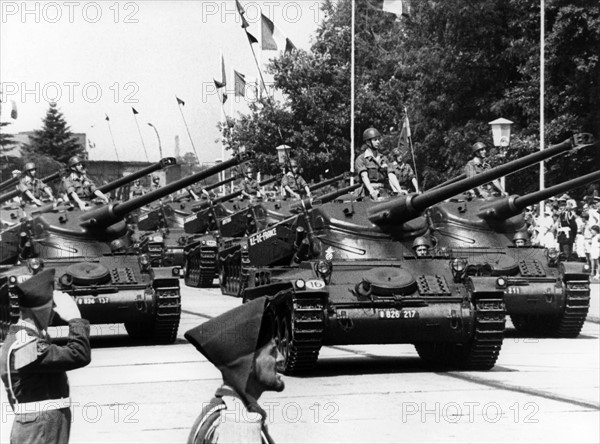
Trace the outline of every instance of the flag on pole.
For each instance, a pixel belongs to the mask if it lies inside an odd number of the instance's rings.
[[[11,108],[11,113],[10,115],[13,120],[16,120],[18,116],[17,106],[15,101],[13,100],[11,100],[12,110]]]
[[[239,0],[236,0],[236,7],[241,18],[242,22],[242,23],[241,27],[245,29],[249,27],[249,23],[247,21],[244,16],[245,12],[245,11],[241,4],[240,4]]]
[[[403,15],[408,16],[410,12],[410,4],[408,0],[369,0],[369,5],[374,8],[387,12],[392,13],[399,17]]]
[[[409,139],[411,138],[411,134],[410,125],[407,113],[405,111],[405,116],[404,116],[402,129],[399,138],[398,144],[398,148],[403,149],[409,149],[410,145]]]
[[[261,50],[282,50],[286,53],[290,52],[296,48],[292,41],[283,34],[274,24],[270,19],[263,14],[261,14],[261,31],[262,29],[261,38]]]
[[[106,121],[110,121],[109,117],[106,113],[105,115],[105,119]]]
[[[185,105],[185,102],[176,96],[177,104],[183,106]]]
[[[140,113],[133,107],[132,106],[132,111],[134,115],[136,115]]]
[[[226,79],[226,73],[224,59],[223,55],[221,53],[221,80],[219,81],[213,78],[214,83],[217,89],[225,88],[227,84]],[[227,94],[225,89],[223,89],[222,96],[222,101],[223,105],[226,102],[227,98]]]
[[[258,40],[250,33],[246,30],[246,34],[248,39],[250,43],[251,44],[258,43]]]
[[[245,90],[246,86],[245,75],[234,70],[234,85],[235,95],[245,97]]]

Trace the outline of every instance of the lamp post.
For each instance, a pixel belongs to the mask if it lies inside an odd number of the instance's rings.
[[[160,137],[158,132],[156,128],[152,123],[148,122],[148,125],[153,128],[156,134],[158,141],[159,147],[160,159],[164,158],[163,157],[162,148]]]
[[[514,123],[508,119],[500,118],[490,122],[493,139],[494,146],[502,149],[502,154],[504,158],[506,153],[506,149],[510,143],[511,129],[511,125]],[[503,175],[500,180],[503,190],[506,191],[505,182],[505,178]]]

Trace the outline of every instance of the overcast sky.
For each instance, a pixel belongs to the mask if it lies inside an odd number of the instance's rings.
[[[3,92],[2,121],[13,122],[7,129],[12,133],[39,129],[48,107],[48,101],[60,95],[56,101],[73,132],[87,133],[97,147],[90,151],[90,159],[115,159],[116,155],[105,114],[110,117],[110,125],[120,160],[146,160],[131,106],[138,111],[137,119],[151,162],[159,158],[157,136],[148,121],[158,129],[164,156],[174,155],[174,137],[179,134],[181,154],[193,150],[174,96],[185,101],[183,112],[201,162],[211,162],[222,156],[217,125],[221,115],[220,101],[214,91],[213,78],[220,79],[220,50],[225,58],[229,96],[225,109],[226,114],[247,109],[243,101],[232,107],[233,91],[232,67],[250,77],[256,77],[257,69],[232,0],[218,1],[191,1],[72,1],[42,2],[2,1],[0,27],[0,80]],[[317,26],[321,19],[320,0],[274,1],[240,1],[246,8],[251,33],[260,40],[260,8],[298,48],[308,49]],[[10,100],[17,102],[18,120],[9,120]],[[266,50],[262,55],[263,62],[278,53]]]

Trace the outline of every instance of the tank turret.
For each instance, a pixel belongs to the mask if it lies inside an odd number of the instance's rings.
[[[399,197],[371,207],[367,213],[370,221],[380,226],[391,225],[397,226],[417,217],[428,208],[445,200],[508,174],[525,168],[574,148],[578,149],[591,144],[591,134],[579,134],[561,143],[488,170],[470,178],[466,178],[435,189],[429,190],[423,193]]]

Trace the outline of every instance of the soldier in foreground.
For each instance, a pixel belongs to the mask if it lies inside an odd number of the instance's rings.
[[[18,188],[22,196],[22,201],[27,202],[31,202],[38,206],[42,206],[42,192],[46,194],[49,199],[54,200],[52,189],[41,180],[35,177],[37,169],[35,164],[32,162],[27,162],[24,167],[22,176],[19,183]]]
[[[11,443],[68,443],[70,434],[71,416],[69,386],[66,371],[86,366],[91,362],[91,352],[89,338],[90,327],[88,321],[83,319],[75,302],[68,294],[53,291],[55,269],[48,269],[17,285],[19,294],[20,318],[17,324],[13,325],[0,352],[0,376],[7,390],[9,402],[15,414],[15,419],[11,433]],[[63,346],[54,345],[48,336],[47,329],[52,320],[54,313],[69,324],[69,335],[67,344]]]
[[[77,156],[73,156],[68,160],[68,165],[70,172],[62,179],[62,186],[68,197],[74,201],[82,211],[86,209],[86,204],[83,199],[88,200],[97,197],[101,199],[107,204],[109,203],[108,197],[98,189],[92,180],[88,176],[81,161]]]
[[[273,320],[266,312],[269,303],[266,297],[261,297],[233,309],[185,333],[185,338],[192,344],[212,363],[222,372],[223,384],[217,391],[214,398],[208,403],[203,404],[202,412],[193,425],[187,443],[268,443],[273,442],[265,425],[266,413],[258,404],[258,400],[264,391],[282,391],[285,385],[276,369],[283,359],[277,348],[273,335]]]

